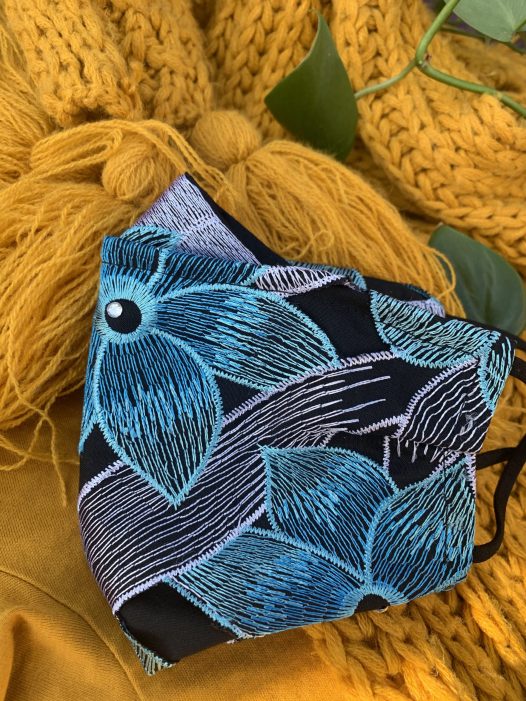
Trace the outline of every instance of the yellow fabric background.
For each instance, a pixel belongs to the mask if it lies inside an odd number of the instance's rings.
[[[33,461],[23,469],[0,475],[0,699],[7,701],[125,701],[140,700],[201,701],[308,701],[319,699],[342,701],[348,698],[348,688],[333,666],[321,660],[314,651],[312,639],[300,630],[240,643],[222,645],[189,658],[153,677],[146,676],[95,582],[83,554],[75,508],[78,470],[74,465],[63,463],[69,500],[66,510],[61,505],[59,486],[50,466]],[[60,400],[55,409],[55,418],[59,426],[58,447],[61,456],[75,460],[80,418],[81,397],[78,392]],[[30,430],[28,426],[19,430],[19,438]],[[0,465],[6,457],[0,454]]]

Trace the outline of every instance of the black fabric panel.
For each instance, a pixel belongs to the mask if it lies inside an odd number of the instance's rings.
[[[424,300],[430,298],[427,293],[416,286],[365,276],[364,278],[368,288],[403,301],[407,301]]]
[[[386,442],[389,450],[389,474],[399,489],[426,478],[436,469],[438,462],[430,459],[435,449],[430,448],[426,454],[424,450],[425,446],[412,444],[409,447],[393,438]],[[384,442],[376,434],[354,435],[343,431],[334,435],[329,442],[329,446],[357,452],[363,454],[381,466],[384,462],[384,453],[385,447]]]
[[[272,530],[272,525],[269,520],[267,512],[264,512],[250,525],[255,528],[260,528],[266,530]]]
[[[342,430],[342,432],[334,434],[328,443],[328,446],[353,451],[367,455],[367,457],[379,464],[383,464],[383,443],[381,439],[371,440],[371,437],[367,435],[354,435]]]
[[[212,646],[235,638],[234,634],[221,628],[199,609],[181,596],[174,588],[167,584],[161,582],[123,604],[119,611],[119,616],[129,631],[138,641],[170,662],[176,662],[183,658]]]
[[[221,394],[223,413],[225,415],[238,407],[246,401],[258,393],[258,390],[241,385],[216,374],[215,379]]]
[[[343,285],[331,285],[302,294],[290,296],[287,300],[308,315],[329,337],[339,355],[343,358],[361,354],[389,350],[388,346],[381,340],[376,330],[370,311],[369,297],[367,293],[357,291]]]
[[[109,447],[99,427],[95,425],[85,442],[80,457],[79,484],[79,490],[92,478],[119,459],[115,452]]]
[[[424,452],[426,446],[412,443],[408,446],[402,443],[399,446],[396,438],[389,441],[390,448],[389,467],[389,474],[400,490],[410,485],[429,477],[438,466],[440,457],[438,452],[434,461],[430,461],[434,451],[433,447],[428,448],[428,453]]]

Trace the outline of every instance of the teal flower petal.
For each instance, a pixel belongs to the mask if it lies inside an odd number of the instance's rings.
[[[474,456],[465,456],[446,469],[445,476],[445,490],[447,525],[447,540],[449,581],[453,583],[465,578],[472,564],[473,556],[473,546],[475,534],[475,503],[474,480],[475,460]]]
[[[436,590],[446,578],[447,536],[448,512],[446,502],[446,483],[455,473],[442,467],[425,479],[400,490],[384,501],[371,525],[366,552],[370,580],[383,582],[403,593],[406,601]]]
[[[499,337],[499,333],[481,328],[461,320],[446,320],[421,307],[372,291],[371,296],[371,310],[378,334],[399,356],[411,363],[432,368],[445,368],[481,357]]]
[[[181,289],[208,284],[224,284],[237,285],[249,283],[257,271],[265,270],[266,268],[249,263],[245,263],[183,253],[176,251],[163,251],[161,255],[161,261],[160,270],[152,282],[152,293],[157,297],[169,296]]]
[[[162,248],[175,246],[183,236],[177,231],[152,224],[146,225],[136,225],[128,229],[122,233],[120,238],[125,239],[143,244],[147,244],[152,245],[158,248]]]
[[[353,614],[361,595],[360,590],[361,582],[349,573],[292,540],[275,536],[270,532],[250,528],[228,544],[215,555],[169,581],[180,593],[204,610],[212,619],[222,623],[241,636],[262,635],[329,619],[336,619]]]
[[[511,369],[514,356],[514,351],[511,340],[502,334],[493,346],[483,356],[479,365],[479,371],[480,384],[483,397],[490,411],[494,411],[495,408]]]
[[[283,531],[288,535],[321,549],[347,563],[356,571],[364,570],[364,557],[368,530],[376,512],[384,500],[390,497],[397,488],[384,468],[361,454],[343,449],[321,448],[278,449],[264,448],[263,455],[268,469],[268,513],[274,527]]]
[[[266,389],[292,378],[300,376],[321,366],[335,364],[338,360],[336,352],[325,333],[306,315],[284,300],[271,293],[227,285],[206,286],[202,285],[160,300],[157,312],[159,328],[189,344],[215,372],[242,384],[259,389]]]
[[[84,399],[81,423],[80,436],[78,448],[78,452],[81,453],[85,442],[91,431],[95,423],[96,418],[94,409],[93,394],[94,389],[93,382],[93,375],[95,366],[101,343],[101,339],[99,333],[93,325],[92,329],[88,353],[86,372],[85,378]]]
[[[194,482],[205,463],[216,441],[221,417],[219,392],[212,375],[189,348],[161,334],[147,334],[127,343],[108,342],[95,371],[95,405],[100,426],[107,441],[125,463],[129,464],[172,502],[178,502]]]

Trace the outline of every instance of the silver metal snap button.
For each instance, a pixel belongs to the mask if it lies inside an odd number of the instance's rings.
[[[111,318],[117,318],[121,316],[123,312],[123,308],[121,304],[117,301],[113,301],[108,303],[106,307],[106,314]]]

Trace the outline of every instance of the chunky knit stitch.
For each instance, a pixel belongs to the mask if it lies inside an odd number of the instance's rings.
[[[401,191],[415,212],[463,229],[492,246],[517,265],[526,269],[526,136],[524,121],[493,98],[459,91],[414,72],[390,89],[359,100],[359,132],[372,158],[379,165],[389,186]],[[247,0],[243,3],[219,2],[207,28],[208,52],[218,76],[222,105],[242,110],[269,137],[283,134],[264,105],[263,96],[302,59],[311,43],[314,30],[313,3],[295,2]],[[355,0],[337,0],[322,4],[340,54],[356,90],[396,75],[414,56],[415,49],[432,17],[422,0]],[[429,47],[434,66],[459,77],[504,89],[521,102],[526,102],[526,86],[521,78],[526,67],[526,58],[498,45],[494,47],[440,33]]]
[[[183,129],[192,125],[200,114],[210,107],[211,87],[200,32],[188,2],[181,0],[175,6],[167,0],[116,0],[112,2],[81,0],[52,1],[6,0],[6,10],[10,25],[16,33],[27,58],[30,75],[38,88],[43,104],[53,118],[63,127],[103,117],[122,117],[130,119],[153,117]]]

